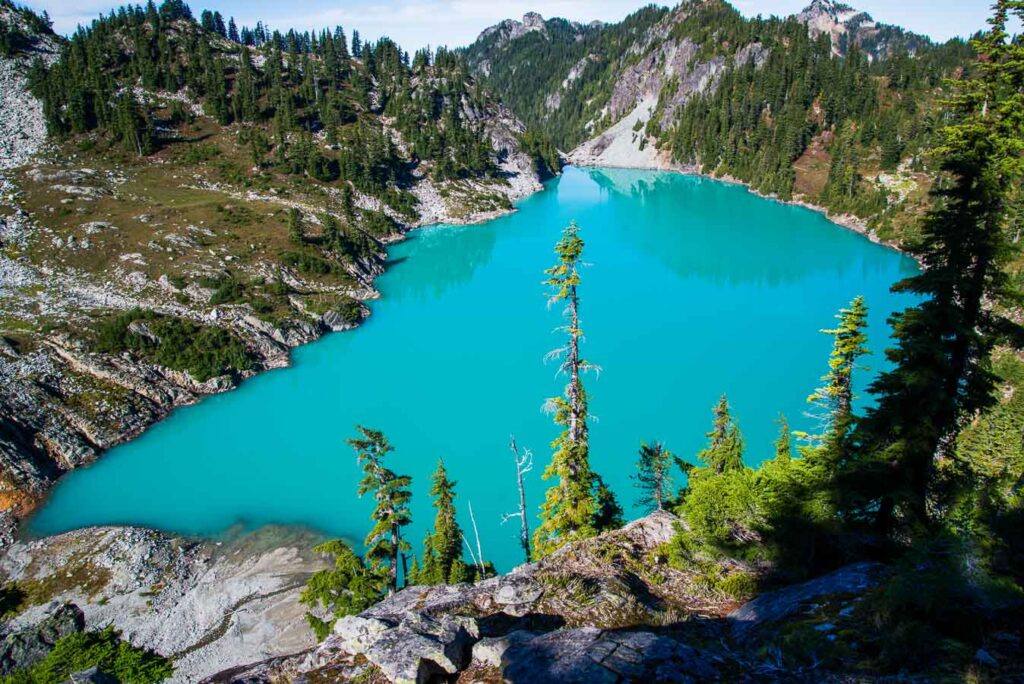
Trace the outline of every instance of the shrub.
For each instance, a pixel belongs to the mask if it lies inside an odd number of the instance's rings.
[[[353,552],[350,546],[341,540],[330,540],[314,548],[315,552],[335,557],[333,568],[319,571],[311,576],[300,596],[300,603],[329,613],[329,619],[323,619],[311,613],[306,613],[307,620],[319,640],[324,639],[330,632],[333,621],[344,616],[358,614],[383,598],[387,580],[385,574],[368,567],[360,557]]]
[[[731,597],[740,600],[747,600],[758,594],[759,584],[757,577],[752,573],[740,571],[727,575],[716,583],[715,588]]]

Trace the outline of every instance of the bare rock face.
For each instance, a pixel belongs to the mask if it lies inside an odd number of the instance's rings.
[[[563,629],[513,643],[502,656],[499,668],[503,680],[512,684],[540,683],[587,684],[598,682],[645,682],[684,683],[713,681],[719,679],[719,673],[710,656],[673,638],[648,631],[610,631],[584,627],[575,629]]]
[[[824,576],[796,585],[763,594],[729,614],[735,634],[742,635],[759,626],[779,621],[795,613],[812,601],[822,596],[838,594],[859,593],[877,585],[881,579],[881,566],[875,563],[863,562],[842,568]]]
[[[50,634],[65,635],[71,623],[96,630],[113,624],[133,645],[149,648],[176,661],[172,682],[196,682],[207,675],[244,662],[294,653],[315,645],[297,597],[310,574],[324,567],[324,561],[308,551],[319,539],[310,534],[284,528],[268,528],[219,544],[203,543],[138,528],[92,528],[27,542],[15,542],[0,559],[0,585],[46,587],[55,605],[75,604],[73,615],[65,609],[57,628],[43,628],[52,623],[50,603],[30,606],[11,621],[10,629],[19,634],[42,634],[40,638],[19,637],[21,642],[53,644]]]

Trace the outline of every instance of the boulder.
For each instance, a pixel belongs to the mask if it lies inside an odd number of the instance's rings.
[[[381,635],[391,627],[387,622],[374,618],[365,618],[357,616],[347,616],[339,619],[335,624],[334,631],[338,638],[341,647],[351,653],[361,653],[368,649]]]
[[[671,637],[647,631],[605,631],[590,627],[558,630],[512,644],[502,656],[502,676],[506,682],[540,684],[595,684],[604,682],[645,681],[664,683],[684,683],[714,681],[720,677],[711,657]]]
[[[445,615],[435,618],[409,611],[395,623],[371,617],[367,618],[351,616],[340,619],[335,626],[335,642],[351,655],[362,655],[381,670],[390,681],[403,684],[421,684],[436,676],[455,674],[469,665],[472,645],[480,637],[478,628],[473,618]]]
[[[59,606],[51,614],[36,625],[8,634],[0,645],[0,675],[7,676],[18,670],[28,668],[46,657],[60,639],[83,630],[85,622],[83,612],[76,605],[68,603]]]
[[[506,651],[514,645],[520,644],[535,638],[540,633],[529,631],[517,630],[503,636],[483,638],[472,647],[472,662],[477,665],[496,668],[501,667],[503,657]]]
[[[518,581],[512,581],[503,583],[495,594],[494,601],[500,605],[514,605],[531,604],[538,600],[543,592],[543,587],[534,579],[526,577]]]
[[[849,594],[863,592],[879,583],[880,565],[868,562],[863,562],[844,567],[831,573],[806,582],[763,594],[732,612],[728,617],[733,623],[733,634],[740,637],[751,629],[760,625],[775,622],[796,613],[807,603],[823,596],[841,594]]]

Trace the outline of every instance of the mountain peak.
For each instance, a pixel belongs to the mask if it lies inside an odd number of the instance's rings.
[[[833,0],[812,0],[812,2],[797,15],[798,19],[810,25],[829,23],[844,25],[856,18],[861,22],[872,21],[870,16],[865,12],[860,11],[847,4]]]

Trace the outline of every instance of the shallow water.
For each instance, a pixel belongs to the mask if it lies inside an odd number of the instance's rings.
[[[871,368],[885,366],[881,351],[888,343],[887,316],[911,300],[888,292],[890,284],[917,271],[914,261],[836,226],[813,211],[762,199],[737,186],[665,172],[570,168],[544,192],[518,203],[519,212],[480,226],[426,228],[390,250],[392,266],[377,284],[383,295],[366,325],[295,350],[293,367],[259,375],[234,391],[177,411],[135,441],[110,451],[98,463],[67,475],[30,525],[32,533],[47,534],[93,524],[135,524],[212,537],[235,525],[298,524],[360,541],[369,527],[370,500],[354,496],[359,473],[353,452],[343,443],[358,423],[384,430],[395,447],[392,469],[413,475],[413,525],[407,533],[416,550],[431,519],[427,481],[440,456],[456,481],[461,522],[469,530],[468,504],[472,502],[485,556],[504,571],[520,561],[516,520],[502,526],[499,515],[517,508],[513,461],[506,446],[510,432],[537,455],[537,466],[526,478],[531,517],[544,496],[541,473],[557,430],[541,409],[545,398],[560,393],[565,383],[542,357],[561,343],[559,311],[547,309],[542,271],[554,262],[552,248],[563,226],[576,218],[587,243],[581,295],[586,358],[604,368],[599,377],[590,377],[592,462],[629,509],[636,497],[630,481],[639,441],[656,439],[690,459],[704,444],[714,402],[726,391],[746,439],[749,464],[771,455],[780,410],[796,429],[811,429],[804,401],[826,368],[831,339],[819,333],[856,294],[864,294],[870,307]]]

